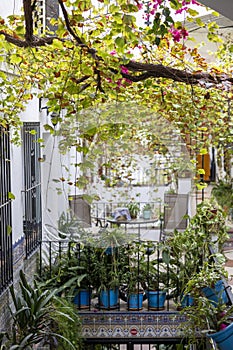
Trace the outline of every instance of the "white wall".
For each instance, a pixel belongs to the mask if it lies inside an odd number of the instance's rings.
[[[1,0],[0,3],[0,16],[4,18],[11,14],[18,14],[20,13],[23,6],[23,0]]]
[[[81,161],[80,157],[76,158],[73,150],[65,155],[60,154],[59,149],[59,144],[60,138],[56,136],[54,137],[48,132],[42,129],[42,137],[44,140],[44,147],[42,150],[42,157],[44,157],[44,161],[41,165],[42,169],[42,203],[43,223],[44,225],[49,224],[57,228],[57,222],[61,214],[69,209],[69,195],[80,194],[80,191],[74,185],[75,181],[75,177],[77,177],[76,170],[74,163],[78,163]],[[42,119],[45,113],[41,113]],[[63,177],[64,181],[61,180]]]
[[[20,116],[22,121],[25,122],[38,122],[40,121],[39,114],[39,100],[35,97],[27,103],[26,109]]]
[[[11,144],[11,192],[14,194],[15,198],[12,202],[12,232],[13,242],[15,242],[22,237],[23,233],[23,193],[22,191],[24,187],[23,182],[23,167],[22,148],[18,146]]]
[[[45,142],[45,146],[42,151],[43,153],[44,161],[41,165],[42,169],[42,202],[43,224],[49,224],[57,227],[57,221],[61,213],[67,209],[68,205],[68,197],[65,182],[59,181],[63,176],[64,168],[63,170],[62,164],[66,163],[67,167],[69,162],[65,162],[63,158],[59,153],[58,148],[58,140],[54,138],[47,132],[43,132],[42,137]],[[61,189],[61,195],[59,193]]]

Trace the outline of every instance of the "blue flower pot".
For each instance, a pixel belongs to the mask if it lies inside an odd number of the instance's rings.
[[[87,289],[83,289],[83,290],[78,291],[76,295],[75,296],[73,301],[76,306],[80,309],[87,308],[89,308],[91,303],[91,290]]]
[[[113,289],[101,290],[99,297],[99,304],[101,308],[117,308],[118,306],[119,291],[118,288]]]
[[[166,291],[147,291],[146,294],[147,294],[148,304],[148,308],[151,310],[163,310],[166,298]]]
[[[207,334],[207,337],[212,338],[218,346],[219,349],[222,350],[228,350],[232,349],[233,339],[233,323],[231,323],[228,327],[216,333],[211,333]]]
[[[181,299],[181,308],[187,307],[188,306],[192,306],[194,303],[194,298],[189,294],[185,294],[187,295],[182,295],[180,301]]]
[[[129,294],[128,299],[128,310],[135,311],[140,310],[142,309],[143,299],[143,292],[141,293],[133,293]]]
[[[216,282],[214,288],[206,287],[202,289],[203,292],[206,297],[211,301],[213,305],[217,305],[219,303],[226,303],[228,302],[228,298],[224,288],[224,284],[222,280],[220,280]]]

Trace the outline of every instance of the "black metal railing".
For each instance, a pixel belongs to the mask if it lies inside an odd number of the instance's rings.
[[[166,292],[166,296],[163,305],[157,307],[158,310],[169,310],[173,307],[169,294],[170,286],[169,266],[162,261],[158,242],[151,243],[133,242],[124,246],[114,247],[95,247],[92,245],[83,246],[83,243],[73,242],[67,240],[41,241],[39,273],[41,278],[52,279],[57,276],[56,283],[52,286],[59,289],[63,288],[61,283],[69,285],[70,280],[74,278],[74,271],[81,276],[85,274],[85,288],[92,292],[92,298],[89,299],[89,304],[85,306],[90,310],[95,308],[98,309],[136,310],[153,308],[148,304],[148,291],[150,284],[150,280],[152,273],[151,268],[154,274],[157,270],[157,281],[153,280],[153,284],[162,284]],[[133,293],[132,288],[139,292],[135,298],[135,307],[130,306],[129,294]],[[78,297],[77,299],[77,307],[83,308]],[[77,289],[83,289],[83,284],[81,280],[80,285]],[[101,301],[101,293],[106,295],[102,296],[106,301]],[[110,299],[116,298],[113,306]],[[113,290],[117,290],[115,296],[111,294]],[[159,302],[159,294],[156,296]],[[141,299],[141,306],[138,304]],[[67,273],[66,277],[62,273]],[[64,290],[64,293],[70,294]]]
[[[24,203],[24,216],[23,227],[25,236],[26,248],[26,258],[34,251],[39,247],[39,242],[41,241],[42,233],[42,225],[41,202],[41,186],[40,161],[40,145],[38,141],[40,136],[40,128],[39,123],[24,123],[23,130],[24,168],[24,190],[22,191],[23,195]]]
[[[11,177],[10,170],[10,143],[8,130],[0,127],[0,195],[0,260],[0,294],[4,291],[7,286],[12,282],[13,276],[13,267],[12,244],[12,238],[11,229],[12,225],[11,210],[11,196],[9,195],[11,192],[11,185],[10,181]]]
[[[179,284],[179,271],[170,266],[168,262],[163,258],[163,254],[165,247],[164,242],[149,242],[135,241],[119,246],[106,245],[106,241],[102,246],[98,246],[96,238],[91,243],[83,243],[62,239],[64,240],[41,241],[39,273],[41,279],[47,280],[51,279],[51,285],[72,299],[76,298],[76,304],[78,308],[90,310],[99,309],[109,310],[130,311],[148,310],[157,311],[175,311],[182,308],[183,297],[181,293],[181,287]],[[229,304],[232,304],[232,292],[225,280],[224,285]],[[130,300],[133,290],[137,292],[132,305]],[[84,290],[85,288],[88,292],[85,297],[79,292]],[[189,305],[189,299],[186,299],[184,307]],[[82,298],[86,298],[86,304],[82,304]]]

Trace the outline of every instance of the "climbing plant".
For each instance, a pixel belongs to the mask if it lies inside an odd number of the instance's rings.
[[[232,45],[230,40],[224,41],[218,34],[218,25],[214,22],[205,25],[197,15],[201,7],[195,0],[177,0],[131,1],[121,0],[114,4],[108,0],[93,2],[89,0],[58,0],[53,4],[59,6],[60,16],[51,19],[50,24],[54,29],[43,29],[35,25],[37,1],[23,0],[22,13],[18,15],[12,14],[6,19],[0,18],[0,61],[7,72],[0,71],[1,114],[0,122],[3,126],[9,124],[16,129],[20,127],[20,113],[34,96],[46,98],[49,111],[59,114],[64,110],[63,117],[58,119],[63,139],[62,151],[68,145],[76,145],[78,151],[86,153],[88,143],[76,144],[76,139],[71,139],[73,124],[69,122],[75,118],[76,122],[82,118],[81,113],[85,109],[102,106],[114,101],[127,103],[133,100],[138,105],[145,106],[170,122],[180,131],[191,153],[195,156],[208,148],[210,143],[218,147],[224,147],[232,142],[231,126],[232,74]],[[192,34],[188,32],[188,22],[196,23],[197,27],[205,27],[208,32],[208,39],[219,43],[218,65],[207,63],[196,47],[192,48],[188,44]],[[44,125],[45,129],[56,135],[58,126]],[[175,15],[182,15],[184,20],[177,20]],[[140,125],[137,118],[135,113],[135,125]],[[15,133],[15,140],[18,141],[19,134]]]

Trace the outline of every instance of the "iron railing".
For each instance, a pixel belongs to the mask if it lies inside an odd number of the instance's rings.
[[[132,274],[134,274],[134,278],[135,288],[143,292],[143,308],[149,310],[149,306],[147,299],[146,289],[150,281],[151,270],[153,261],[153,270],[157,269],[158,273],[156,284],[163,283],[164,289],[169,290],[170,278],[169,266],[162,261],[158,242],[144,243],[142,248],[142,243],[138,242],[132,242],[122,247],[96,247],[88,244],[85,248],[82,243],[65,240],[55,240],[51,241],[42,241],[41,243],[39,271],[39,275],[48,279],[56,277],[56,271],[60,271],[59,266],[66,264],[70,259],[70,264],[67,268],[67,275],[71,269],[71,279],[73,276],[72,269],[80,265],[79,273],[82,274],[86,273],[88,277],[93,273],[93,269],[102,269],[105,262],[107,271],[103,271],[103,284],[108,282],[112,277],[112,274],[117,272],[112,270],[112,264],[116,264],[114,268],[118,269],[119,276],[113,276],[119,283],[119,288],[117,298],[114,308],[118,310],[129,310],[130,308],[127,293],[130,287]],[[88,290],[92,289],[92,297],[89,301],[88,308],[90,310],[103,308],[109,310],[113,308],[109,300],[106,307],[101,305],[99,290],[102,288],[101,274],[94,279],[97,284],[93,290],[93,274],[89,283],[86,284]],[[171,302],[171,294],[167,293],[165,305],[157,309],[166,310],[174,310],[174,303]],[[106,299],[111,298],[111,287],[105,287],[107,294]],[[69,278],[65,278],[57,275],[57,280],[64,281],[64,283],[69,283]],[[79,301],[76,307],[83,308]],[[60,288],[59,282],[55,287]],[[142,309],[139,305],[136,309]],[[166,267],[165,271],[161,270]]]
[[[88,241],[88,234],[81,242],[72,240],[62,239],[46,241],[41,241],[39,272],[41,278],[48,279],[53,278],[52,286],[62,290],[64,284],[69,285],[71,279],[78,275],[84,275],[85,287],[92,293],[88,297],[88,302],[85,308],[89,310],[99,309],[112,310],[113,308],[120,311],[128,310],[134,310],[130,305],[128,295],[132,292],[132,288],[142,291],[142,297],[137,294],[138,301],[142,298],[142,305],[136,304],[135,310],[177,311],[182,306],[181,289],[178,277],[180,272],[176,266],[175,270],[163,257],[164,242],[149,242],[135,241],[119,246],[108,246],[107,241],[103,241],[103,246],[98,246],[97,240],[93,239],[91,245]],[[161,304],[159,292],[156,296],[158,305],[153,307],[148,291],[156,287],[162,289],[166,292],[164,304]],[[233,301],[231,289],[226,281],[223,279],[224,289],[226,293],[228,302],[231,305]],[[111,291],[117,286],[116,300],[113,306],[110,301],[111,295]],[[79,285],[75,279],[76,285],[71,294],[68,293],[69,297],[74,298],[74,289],[77,291],[83,288],[81,280]],[[102,286],[106,292],[104,305],[100,299]],[[84,307],[77,298],[77,307],[81,309]],[[189,299],[186,299],[185,306],[189,305]],[[67,289],[62,291],[66,293]]]
[[[34,251],[39,247],[39,242],[41,241],[42,233],[42,225],[41,202],[41,185],[40,162],[39,163],[40,155],[40,145],[38,141],[40,134],[40,128],[39,123],[24,123],[23,129],[24,169],[24,188],[23,192],[24,206],[24,218],[23,227],[25,236],[26,246],[26,258]]]
[[[10,181],[11,177],[10,170],[10,143],[8,130],[7,130],[0,126],[0,194],[1,192],[0,199],[0,293],[2,293],[8,285],[12,282],[13,276],[13,267],[12,244],[12,239],[11,228],[12,224],[11,213],[11,201],[9,195],[11,191],[11,185]]]

